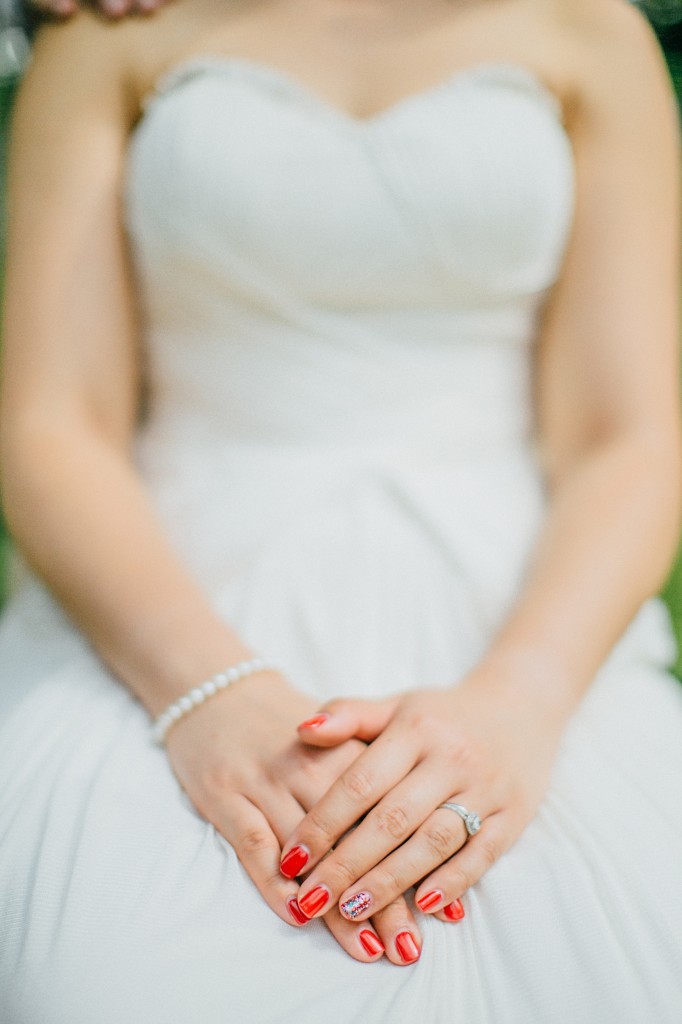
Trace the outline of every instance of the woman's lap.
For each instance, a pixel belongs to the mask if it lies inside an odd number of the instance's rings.
[[[0,990],[11,1024],[118,1024],[122,1020],[152,1024],[251,1022],[414,1020],[507,1024],[535,1021],[678,1021],[682,1012],[682,987],[677,952],[682,944],[682,802],[679,798],[682,774],[682,690],[663,670],[633,662],[603,670],[568,729],[545,802],[520,840],[465,898],[467,918],[455,926],[419,916],[424,938],[422,960],[414,967],[357,963],[338,947],[320,921],[295,930],[277,919],[265,905],[229,846],[194,810],[176,782],[163,752],[149,744],[147,713],[101,667],[84,645],[10,707],[0,728],[0,873],[3,901],[0,946]]]

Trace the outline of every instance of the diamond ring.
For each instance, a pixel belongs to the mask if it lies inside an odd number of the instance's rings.
[[[453,811],[461,817],[465,824],[468,835],[473,837],[480,829],[482,824],[480,816],[476,813],[459,804],[452,802],[446,802],[439,805],[439,808],[446,808]]]

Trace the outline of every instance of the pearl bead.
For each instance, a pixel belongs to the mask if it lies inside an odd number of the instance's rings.
[[[163,745],[166,734],[173,724],[194,708],[218,692],[228,687],[230,683],[252,673],[268,667],[275,671],[281,671],[274,666],[268,666],[264,659],[257,657],[250,660],[243,661],[217,674],[191,690],[168,707],[153,723],[151,729],[152,740],[159,745]]]

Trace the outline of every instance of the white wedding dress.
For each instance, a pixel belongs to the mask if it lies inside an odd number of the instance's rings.
[[[231,624],[257,652],[280,665],[295,685],[319,698],[453,684],[478,661],[518,594],[547,504],[533,433],[531,366],[538,312],[562,265],[575,202],[574,158],[557,98],[533,72],[515,63],[479,63],[362,121],[345,114],[283,72],[248,59],[217,56],[187,60],[161,79],[131,140],[124,203],[141,285],[151,384],[150,414],[136,448],[139,467],[173,543]],[[8,605],[0,632],[0,1016],[4,1024],[404,1024],[678,1024],[682,1019],[682,688],[668,671],[676,652],[668,614],[660,599],[647,600],[604,664],[566,734],[547,797],[520,840],[465,897],[466,919],[456,926],[420,916],[424,954],[414,967],[358,963],[343,952],[320,921],[290,929],[267,908],[227,843],[195,812],[150,736],[146,710],[110,675],[39,583],[31,579]]]

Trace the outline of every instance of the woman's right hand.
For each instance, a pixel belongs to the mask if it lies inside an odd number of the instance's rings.
[[[295,690],[279,672],[265,670],[240,680],[175,724],[167,735],[166,748],[173,770],[196,808],[229,842],[266,902],[283,921],[299,926],[308,922],[297,903],[298,882],[283,876],[279,867],[283,844],[308,811],[363,751],[367,744],[354,738],[330,749],[303,745],[297,736],[296,725],[316,712],[317,702]],[[403,896],[361,925],[345,920],[334,903],[323,919],[341,946],[355,959],[373,962],[385,951],[389,959],[400,966],[410,961],[402,958],[395,943],[397,936],[408,931],[421,950],[421,937],[413,915]],[[298,877],[305,876],[305,863],[295,866]]]

